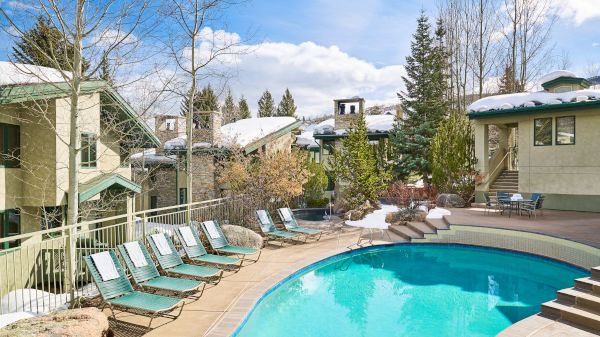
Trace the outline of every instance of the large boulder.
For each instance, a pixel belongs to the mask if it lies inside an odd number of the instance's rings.
[[[441,207],[458,208],[462,208],[466,206],[466,203],[463,198],[456,194],[439,194],[436,202],[436,206]]]
[[[263,247],[263,240],[262,236],[251,230],[247,228],[239,226],[233,225],[222,225],[222,229],[225,236],[230,244],[235,245],[251,247],[259,249]]]
[[[5,327],[0,332],[0,337],[19,336],[52,337],[56,336],[79,337],[112,337],[113,334],[109,327],[109,323],[106,315],[96,308],[85,308],[60,311],[43,316],[20,320]]]

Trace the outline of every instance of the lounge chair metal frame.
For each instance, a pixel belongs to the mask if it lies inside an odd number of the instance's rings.
[[[306,228],[299,226],[290,208],[287,208],[288,212],[289,212],[291,217],[291,221],[286,221],[282,211],[282,208],[278,208],[277,211],[280,218],[285,228],[289,231],[295,232],[299,234],[303,234],[305,237],[305,243],[309,237],[316,237],[315,241],[319,241],[323,233],[323,230],[315,230],[308,228]]]
[[[208,265],[215,265],[220,267],[218,268],[226,269],[237,273],[241,268],[244,260],[240,258],[237,258],[240,262],[230,263],[210,261],[210,257],[226,259],[235,259],[235,258],[222,255],[213,255],[208,253],[204,247],[196,229],[194,226],[189,226],[193,235],[197,245],[192,247],[188,246],[179,228],[174,229],[178,239],[186,254],[186,260],[193,263]],[[205,256],[205,259],[201,258]]]
[[[108,307],[111,311],[111,315],[114,320],[117,320],[115,310],[146,316],[150,318],[147,328],[151,327],[152,322],[155,317],[166,317],[174,320],[180,316],[185,305],[185,301],[180,299],[172,305],[163,309],[157,310],[152,310],[139,307],[130,306],[122,304],[112,303],[111,300],[117,299],[129,294],[146,294],[135,290],[129,281],[114,251],[108,251],[119,274],[119,278],[107,281],[102,281],[102,278],[93,261],[91,256],[84,256],[84,260],[100,292],[102,298],[104,302],[100,309],[101,311]],[[152,294],[147,294],[153,296],[159,296],[155,299],[168,299],[177,300],[175,298]],[[175,315],[169,313],[175,310],[180,305],[179,313]]]
[[[217,220],[211,220],[214,224],[217,231],[219,235],[219,238],[212,238],[209,233],[208,229],[206,227],[205,222],[201,222],[200,225],[213,251],[218,255],[234,255],[240,257],[242,260],[247,261],[254,263],[258,261],[262,253],[262,250],[249,247],[246,247],[230,245],[221,228]],[[252,253],[236,252],[236,251],[237,248],[251,249],[256,250]],[[257,259],[247,259],[246,256],[255,254],[258,253]]]
[[[280,241],[282,246],[286,242],[292,245],[292,240],[298,236],[298,233],[294,233],[283,231],[278,230],[270,214],[267,210],[263,210],[267,216],[270,223],[268,224],[263,223],[259,215],[260,209],[255,212],[259,225],[260,229],[265,236],[265,244],[268,244],[270,239]],[[306,243],[306,236],[305,241]]]

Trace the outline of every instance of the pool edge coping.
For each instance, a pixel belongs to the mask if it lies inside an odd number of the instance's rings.
[[[287,280],[292,278],[299,274],[305,269],[314,265],[324,262],[329,259],[358,251],[366,251],[372,248],[401,245],[446,245],[467,246],[483,248],[494,250],[499,250],[523,254],[549,260],[575,268],[586,270],[584,267],[543,255],[511,249],[469,244],[424,242],[416,243],[397,243],[383,242],[350,250],[344,247],[330,252],[320,254],[295,263],[274,274],[259,282],[255,285],[244,291],[211,326],[204,335],[206,337],[228,337],[238,333],[261,300],[274,291]],[[567,239],[552,237],[561,240],[572,241]],[[549,235],[536,233],[534,234],[553,237]],[[585,245],[594,248],[596,247]]]

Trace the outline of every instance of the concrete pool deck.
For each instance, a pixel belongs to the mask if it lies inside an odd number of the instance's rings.
[[[245,266],[237,273],[228,275],[216,286],[209,286],[199,300],[187,303],[181,316],[174,321],[163,318],[154,319],[152,330],[147,331],[140,327],[146,325],[148,318],[120,312],[116,317],[124,323],[111,323],[115,328],[116,336],[208,336],[212,337],[229,336],[243,320],[256,302],[267,290],[297,270],[332,255],[347,251],[346,246],[356,242],[359,230],[346,227],[339,235],[335,234],[324,235],[321,241],[282,247],[273,244],[265,247],[259,262]],[[584,241],[591,246],[600,247],[600,214],[591,213],[546,211],[544,215],[535,220],[513,215],[510,219],[506,216],[492,215],[484,215],[479,209],[454,209],[452,215],[447,218],[451,224],[469,225],[517,230],[559,237],[580,242]],[[585,337],[598,335],[580,329],[565,322],[561,322],[535,315],[515,324],[503,332],[498,336],[505,337],[528,336],[534,337],[551,336],[576,336]],[[391,242],[409,242],[391,233]],[[375,244],[389,243],[384,241],[376,241]],[[375,235],[376,240],[381,236]]]

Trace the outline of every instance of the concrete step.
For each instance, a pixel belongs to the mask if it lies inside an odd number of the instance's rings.
[[[505,179],[498,179],[492,184],[510,185],[518,185],[518,179],[513,180]]]
[[[600,281],[600,266],[598,267],[594,267],[590,269],[591,273],[591,277],[592,279]]]
[[[588,311],[580,308],[556,301],[551,301],[542,304],[542,314],[551,318],[564,320],[596,331],[600,331],[600,315]]]
[[[575,279],[575,287],[576,289],[585,291],[600,296],[600,280],[596,280],[590,277],[587,277],[583,278]]]
[[[497,184],[495,183],[489,188],[494,189],[518,189],[518,184]]]
[[[445,230],[449,229],[449,225],[446,220],[442,218],[443,219],[426,219],[425,222],[426,225],[433,230],[437,231],[440,230]]]
[[[518,189],[496,189],[490,188],[489,191],[490,192],[492,193],[499,192],[518,193]]]
[[[393,233],[407,240],[411,240],[417,238],[423,238],[423,235],[406,226],[394,225],[393,225],[389,227],[389,230]]]
[[[390,230],[388,230],[387,233],[391,242],[398,243],[408,243],[411,241],[407,239],[396,234]],[[375,240],[377,240],[382,236],[377,235],[374,235]],[[384,241],[387,241],[388,238],[387,235],[383,235]]]
[[[600,314],[600,296],[597,296],[592,293],[585,292],[574,288],[568,288],[557,291],[557,299],[559,302],[569,304],[596,314]]]
[[[422,237],[425,234],[432,234],[436,232],[437,231],[433,229],[424,223],[422,222],[410,222],[406,225],[415,232],[419,233]]]

